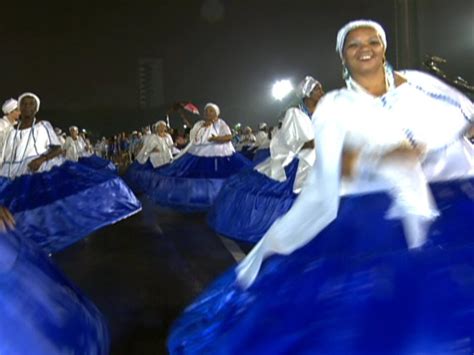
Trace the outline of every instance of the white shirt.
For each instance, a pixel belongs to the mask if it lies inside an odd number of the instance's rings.
[[[9,133],[14,127],[10,121],[5,115],[0,121],[0,164],[4,163],[3,162],[3,154],[2,154],[6,138]]]
[[[46,121],[41,121],[33,124],[32,128],[22,129],[12,129],[6,137],[4,148],[4,162],[0,170],[0,175],[13,178],[25,174],[31,173],[28,167],[29,162],[39,157],[48,151],[53,146],[60,146],[60,143],[54,130],[50,123]],[[57,157],[47,161],[42,164],[37,172],[49,171],[54,166],[62,164],[65,160],[61,157]]]
[[[68,136],[63,146],[63,149],[65,152],[66,159],[72,161],[77,162],[79,158],[83,157],[88,155],[88,154],[85,148],[85,144],[83,140],[79,137],[78,137],[74,140],[72,137]]]
[[[168,163],[173,159],[172,150],[173,146],[173,142],[172,137],[168,134],[162,137],[156,134],[152,134],[145,139],[142,147],[140,151],[137,155],[136,160],[141,164],[145,164],[149,159],[154,168],[161,166]]]
[[[314,149],[301,149],[305,143],[314,139],[314,133],[312,125],[311,118],[299,108],[293,107],[286,111],[285,116],[282,122],[282,127],[276,133],[270,142],[270,157],[265,160],[254,168],[261,173],[266,175],[270,178],[281,182],[287,179],[285,171],[285,167],[290,164],[295,157],[299,158],[299,163],[293,190],[295,193],[299,193],[304,182],[316,159],[316,154]]]
[[[230,141],[225,143],[208,142],[210,137],[217,136],[222,136],[231,135],[231,131],[227,124],[220,118],[217,121],[206,127],[204,120],[198,121],[193,127],[190,133],[191,145],[185,150],[193,155],[209,157],[218,156],[229,156],[236,152]]]
[[[472,175],[474,166],[468,163],[474,158],[474,150],[457,149],[448,156],[436,154],[440,150],[463,141],[462,134],[474,118],[474,106],[468,98],[440,81],[424,73],[413,71],[407,71],[402,73],[408,81],[379,98],[366,93],[343,89],[332,92],[323,97],[313,115],[316,149],[318,157],[301,193],[288,213],[274,223],[260,241],[238,267],[238,280],[245,287],[251,285],[258,274],[263,260],[274,253],[289,254],[308,243],[337,217],[341,182],[341,157],[344,148],[361,149],[359,165],[375,174],[385,185],[392,196],[392,205],[387,214],[389,218],[402,218],[414,215],[430,219],[437,215],[421,164],[414,166],[406,165],[403,161],[389,162],[376,160],[406,141],[408,129],[416,142],[428,148],[427,158],[434,158],[429,164],[439,163],[435,159],[451,159],[447,164],[465,175]],[[358,177],[365,178],[363,170]]]
[[[269,148],[270,144],[270,140],[268,136],[268,133],[264,131],[259,131],[255,136],[256,140],[255,145],[257,148],[258,149],[264,149]]]

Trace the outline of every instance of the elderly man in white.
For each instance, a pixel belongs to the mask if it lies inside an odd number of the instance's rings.
[[[75,126],[71,126],[69,129],[70,135],[66,139],[65,144],[64,142],[63,148],[66,159],[72,161],[76,162],[83,156],[87,155],[85,144],[79,135],[79,129]]]

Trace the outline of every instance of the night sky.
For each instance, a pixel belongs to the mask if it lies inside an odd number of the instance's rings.
[[[34,91],[42,100],[42,110],[38,116],[64,128],[74,123],[102,134],[111,134],[120,130],[130,130],[162,118],[164,107],[176,100],[189,100],[201,107],[209,100],[221,105],[222,117],[231,124],[238,122],[255,125],[260,121],[275,122],[278,109],[270,93],[274,80],[288,78],[295,84],[308,74],[317,77],[328,90],[340,87],[340,61],[334,51],[336,31],[347,21],[357,18],[373,18],[386,28],[389,43],[388,60],[395,61],[394,30],[395,26],[394,3],[398,0],[334,0],[330,1],[266,0],[232,0],[156,1],[81,1],[56,3],[48,2],[12,2],[2,5],[1,39],[3,72],[0,101],[27,91]],[[418,34],[420,58],[426,53],[438,54],[450,60],[446,69],[473,82],[474,34],[474,2],[470,0],[451,0],[449,9],[444,0],[419,0],[419,30]],[[148,112],[138,112],[138,93],[137,62],[143,57],[154,57],[163,59],[164,106]]]

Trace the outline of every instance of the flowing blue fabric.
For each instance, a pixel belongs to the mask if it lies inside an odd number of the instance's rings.
[[[104,170],[109,171],[116,174],[118,173],[117,167],[110,161],[102,158],[94,154],[90,156],[86,157],[79,158],[78,162],[92,169],[99,170]]]
[[[255,170],[245,170],[233,176],[226,181],[214,203],[209,213],[207,221],[210,227],[221,235],[244,242],[257,243],[276,219],[286,213],[292,205],[297,196],[293,191],[293,187],[297,171],[299,159],[295,158],[285,169],[287,179],[282,182],[271,179]]]
[[[26,236],[37,242],[46,252],[57,252],[85,237],[94,231],[104,226],[115,223],[141,210],[141,204],[123,181],[115,174],[104,170],[100,171],[88,168],[81,164],[71,162],[67,162],[46,172],[20,176],[13,180],[7,180],[3,179],[0,185],[0,204],[5,206],[13,213],[17,223],[14,233],[21,236]]]
[[[165,166],[150,170],[146,164],[139,167],[135,164],[127,175],[127,181],[131,180],[132,184],[145,192],[153,201],[162,206],[171,208],[185,212],[204,211],[209,209],[219,192],[225,180],[244,168],[251,167],[251,162],[238,153],[224,157],[201,157],[186,153],[180,158]]]
[[[270,157],[270,149],[268,148],[264,148],[266,149],[260,149],[256,150],[255,154],[253,158],[253,164],[256,165],[257,165],[262,162],[269,157]]]
[[[129,186],[137,193],[143,193],[149,190],[153,187],[153,173],[154,169],[149,160],[145,164],[141,164],[135,160],[127,169],[126,173],[124,175],[124,179]]]
[[[354,196],[342,199],[337,220],[307,245],[288,256],[272,256],[265,263],[255,283],[246,292],[235,284],[235,270],[230,270],[209,287],[184,313],[175,323],[168,340],[170,354],[363,354],[367,353],[388,354],[421,354],[474,353],[474,242],[473,238],[474,218],[474,179],[432,184],[432,190],[442,215],[430,227],[428,243],[420,249],[407,250],[401,223],[383,218],[391,199],[383,193]]]
[[[73,286],[38,247],[35,243],[25,238],[3,233],[0,236],[0,354],[27,354],[44,355],[67,354],[87,354],[106,355],[109,351],[109,335],[105,319],[98,310],[77,288]]]

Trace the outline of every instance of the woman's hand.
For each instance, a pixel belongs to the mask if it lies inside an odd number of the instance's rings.
[[[0,206],[0,231],[4,232],[8,229],[14,229],[15,227],[15,221],[13,216],[8,209],[2,206]]]

